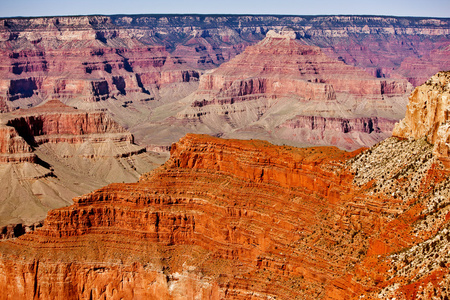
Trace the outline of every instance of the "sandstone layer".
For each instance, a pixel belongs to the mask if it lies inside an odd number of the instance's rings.
[[[369,74],[360,69],[347,65],[341,61],[332,59],[327,56],[317,47],[308,45],[303,41],[297,40],[294,31],[285,31],[280,33],[269,31],[265,39],[255,45],[247,47],[243,53],[226,63],[211,73],[202,76],[197,93],[209,99],[227,103],[236,101],[247,96],[265,94],[269,97],[278,97],[291,95],[310,100],[335,100],[339,93],[346,93],[357,96],[402,94],[406,92],[407,86],[406,82],[391,80],[378,80]]]
[[[425,83],[414,90],[410,97],[405,118],[396,124],[393,135],[404,138],[411,138],[416,139],[421,137],[425,137],[429,143],[434,144],[434,154],[440,156],[448,165],[450,161],[450,130],[449,132],[450,124],[450,72],[439,72]]]
[[[243,51],[246,46],[261,41],[269,30],[280,30],[286,27],[294,29],[297,37],[306,40],[308,44],[318,46],[331,56],[363,69],[377,77],[399,77],[407,79],[416,86],[421,84],[438,71],[450,68],[448,54],[450,24],[448,18],[423,18],[363,16],[245,16],[169,15],[143,15],[139,16],[112,16],[111,21],[116,25],[129,31],[141,41],[147,43],[165,44],[180,57],[185,57],[188,63],[207,69],[222,64]]]
[[[174,123],[191,128],[191,132],[200,132],[227,137],[250,138],[254,136],[275,142],[296,145],[312,144],[333,145],[352,150],[365,146],[370,146],[390,136],[395,122],[403,116],[407,97],[412,86],[407,80],[379,79],[359,69],[325,55],[320,48],[305,44],[305,40],[297,40],[294,31],[277,32],[269,31],[266,38],[255,45],[247,47],[244,52],[238,55],[215,70],[202,75],[196,92],[179,102],[180,109],[175,116],[165,120],[166,127]],[[190,104],[189,108],[182,107]]]
[[[349,153],[334,147],[297,148],[286,146],[275,146],[260,140],[227,140],[204,135],[188,135],[172,146],[170,159],[162,166],[144,175],[135,183],[115,183],[74,199],[74,205],[50,211],[43,226],[18,238],[0,243],[0,299],[81,298],[135,299],[144,298],[171,299],[408,299],[448,298],[450,294],[449,250],[450,228],[450,173],[427,140],[429,135],[425,132],[414,139],[391,137],[369,149]],[[446,74],[440,73],[432,81],[445,86]],[[444,97],[436,97],[439,107]],[[436,119],[432,128],[441,124]],[[432,93],[436,86],[427,86]]]
[[[88,112],[64,105],[59,100],[51,100],[39,106],[25,110],[19,110],[2,115],[0,150],[1,205],[0,214],[0,226],[2,226],[2,237],[9,237],[26,232],[35,227],[35,223],[44,219],[48,210],[71,204],[73,197],[93,190],[111,182],[120,181],[135,181],[139,175],[152,169],[165,160],[154,154],[148,153],[144,147],[139,147],[133,143],[133,136],[104,112]]]
[[[25,19],[4,20],[1,28],[0,51],[1,62],[0,67],[0,94],[3,104],[2,111],[38,104],[44,99],[55,98],[64,100],[73,99],[90,102],[126,97],[133,100],[153,100],[159,98],[159,87],[174,83],[183,83],[198,78],[198,72],[186,66],[181,59],[170,55],[162,45],[148,46],[115,27],[107,17],[63,17],[59,18]]]
[[[370,297],[416,299],[419,294],[448,296],[448,251],[445,241],[448,237],[449,189],[449,175],[432,153],[432,149],[424,140],[410,141],[391,138],[365,152],[349,153],[330,147],[300,148],[275,146],[263,141],[224,140],[207,136],[188,135],[173,146],[170,160],[162,167],[142,177],[139,182],[131,184],[113,184],[81,197],[75,198],[72,206],[51,211],[42,227],[17,239],[1,243],[0,283],[3,299],[18,298],[134,298],[182,299],[186,297],[208,299],[356,299],[363,295]]]
[[[270,30],[294,29],[290,34],[308,45],[320,48],[327,56],[358,68],[386,82],[381,88],[386,90],[402,88],[390,86],[391,79],[406,80],[416,87],[440,69],[450,68],[448,57],[450,24],[448,19],[362,16],[241,16],[173,15],[149,15],[123,16],[92,16],[0,19],[0,111],[6,111],[35,105],[47,99],[57,98],[70,105],[89,110],[100,109],[109,111],[116,121],[131,131],[139,141],[150,147],[167,147],[188,132],[222,134],[217,128],[225,127],[226,131],[234,130],[234,123],[249,124],[258,119],[271,103],[257,103],[250,108],[241,106],[218,110],[219,114],[227,112],[230,116],[222,115],[209,120],[209,124],[226,123],[204,126],[198,123],[186,129],[183,123],[171,123],[180,111],[192,103],[177,103],[197,89],[199,75],[223,64],[244,51],[246,47],[261,41]],[[279,133],[269,118],[237,132],[224,136],[242,138],[264,138],[280,144],[329,144],[321,141],[320,133],[301,141],[298,132],[287,133],[284,126]],[[356,105],[362,112],[370,111],[370,116],[341,114],[332,117],[348,119],[349,123],[361,122],[360,117],[378,117],[378,124],[385,119],[400,119],[406,104],[405,98],[403,103],[382,100],[376,105],[381,109],[374,111],[372,106]],[[309,84],[283,79],[291,91],[306,89],[310,95],[324,99],[332,98],[334,93],[329,84],[313,84],[315,79]],[[340,136],[336,145],[353,150],[358,145],[370,145],[390,134],[368,135],[355,130],[345,146],[343,132],[335,131]],[[248,93],[269,86],[266,81],[254,78],[244,82],[242,87],[233,85],[233,89]],[[378,90],[379,86],[365,82],[367,91]],[[345,107],[332,107],[334,111],[346,111],[352,104],[346,103]],[[395,117],[385,114],[386,109],[395,111]],[[317,110],[313,115],[323,117]],[[329,111],[324,108],[315,108],[320,111]]]

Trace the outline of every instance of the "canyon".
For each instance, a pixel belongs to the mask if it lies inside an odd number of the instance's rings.
[[[47,99],[58,99],[66,104],[87,110],[103,109],[108,111],[118,123],[125,127],[134,135],[137,142],[150,148],[166,148],[188,132],[204,133],[233,138],[257,138],[266,139],[277,144],[302,145],[312,144],[333,145],[352,150],[360,146],[370,146],[389,136],[395,122],[404,116],[408,93],[438,71],[450,68],[449,55],[449,43],[450,26],[448,19],[363,16],[238,16],[176,15],[109,16],[50,17],[36,18],[12,18],[0,20],[0,111],[7,111],[34,106]],[[384,83],[380,86],[363,81],[369,89],[395,90],[403,92],[403,98],[382,97],[377,99],[380,110],[358,115],[358,111],[347,112],[335,107],[340,112],[334,116],[324,115],[322,107],[310,107],[308,113],[291,115],[291,120],[285,116],[285,123],[275,125],[271,118],[287,112],[283,107],[265,118],[261,116],[271,104],[263,103],[229,105],[229,99],[217,106],[218,117],[210,118],[209,123],[191,124],[190,120],[181,120],[184,109],[189,118],[192,111],[199,110],[203,99],[197,96],[195,109],[189,99],[204,92],[210,77],[218,75],[226,63],[240,54],[249,59],[252,47],[263,40],[270,31],[291,31],[291,36],[305,47],[310,46],[309,55],[318,54],[321,58],[320,62],[327,57],[337,65],[337,61],[356,74],[368,79],[368,74]],[[310,76],[311,83],[299,87],[308,89],[310,95],[324,99],[332,98],[339,83],[326,78],[327,84],[320,84],[331,70],[322,69],[322,76]],[[260,85],[269,86],[262,77],[242,82],[248,90]],[[299,81],[285,79],[283,83],[289,91]],[[300,125],[306,124],[314,134],[304,138],[305,131]],[[267,69],[265,75],[277,76],[279,70]],[[358,110],[366,112],[366,108],[355,99]],[[360,83],[354,75],[353,86],[358,87]],[[225,120],[226,125],[213,124]],[[231,121],[227,119],[226,111],[231,115]],[[261,121],[248,127],[255,120]],[[367,96],[368,91],[360,91]]]
[[[0,133],[0,175],[2,192],[0,196],[0,217],[1,237],[6,238],[17,236],[39,225],[45,217],[48,210],[72,204],[72,198],[91,191],[112,182],[131,182],[137,180],[140,174],[150,171],[164,161],[165,157],[148,151],[144,148],[133,143],[133,136],[103,111],[89,112],[67,106],[57,100],[49,100],[38,106],[28,109],[1,114]]]
[[[199,124],[209,128],[209,134],[230,138],[249,138],[254,134],[261,138],[279,144],[293,142],[300,144],[336,145],[344,149],[353,150],[365,146],[369,146],[390,136],[394,124],[403,114],[406,96],[411,91],[411,85],[407,80],[395,79],[379,79],[362,70],[326,56],[320,48],[306,45],[304,41],[298,40],[294,31],[269,31],[262,41],[252,46],[248,46],[245,51],[213,71],[201,76],[197,91],[189,97],[191,106],[177,113],[177,120],[186,127],[191,126],[198,129]]]
[[[143,175],[135,183],[114,183],[74,199],[73,205],[50,211],[42,227],[15,239],[0,242],[0,299],[38,298],[179,299],[414,299],[448,298],[450,277],[449,268],[450,170],[444,161],[449,158],[438,142],[446,139],[445,129],[448,124],[448,91],[450,84],[450,72],[439,72],[411,94],[406,117],[395,126],[394,135],[370,148],[349,152],[333,147],[300,148],[274,145],[262,140],[223,139],[206,135],[189,134],[172,145],[170,159],[160,167]],[[411,118],[418,118],[417,127],[411,127]]]
[[[292,16],[118,15],[0,19],[0,228],[0,275],[0,299],[78,298],[101,299],[187,299],[424,299],[449,297],[450,142],[449,103],[450,73],[437,71],[450,69],[450,26],[449,19],[363,16]]]

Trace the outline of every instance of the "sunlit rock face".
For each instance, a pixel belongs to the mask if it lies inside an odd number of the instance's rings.
[[[4,19],[0,21],[0,112],[36,104],[47,98],[76,99],[83,101],[97,101],[125,96],[140,99],[159,98],[160,87],[172,83],[196,82],[202,70],[215,68],[242,52],[247,46],[261,41],[270,30],[280,31],[287,27],[292,29],[290,34],[305,41],[309,45],[318,46],[329,56],[364,70],[374,76],[382,78],[402,78],[417,86],[439,70],[450,68],[448,60],[450,23],[445,19],[388,17],[336,16],[314,17],[296,16],[160,16],[95,16]]]
[[[18,239],[0,243],[0,287],[8,295],[20,298],[31,295],[36,298],[63,297],[70,299],[78,297],[143,297],[163,299],[184,299],[185,295],[203,299],[245,299],[250,295],[255,299],[349,299],[362,297],[388,299],[396,296],[414,300],[419,295],[448,295],[448,238],[450,184],[448,173],[432,152],[432,147],[423,140],[406,140],[391,138],[366,151],[350,153],[332,147],[298,148],[272,145],[263,141],[226,140],[204,135],[188,135],[172,146],[170,160],[158,169],[141,177],[138,183],[116,183],[74,199],[74,205],[49,212],[43,227]],[[64,285],[60,278],[71,278]]]
[[[126,96],[132,99],[157,98],[159,87],[176,82],[187,82],[198,78],[198,72],[186,66],[183,61],[170,55],[162,45],[149,46],[140,42],[126,31],[121,30],[113,25],[108,17],[58,17],[53,18],[19,19],[4,20],[0,28],[0,55],[2,63],[0,65],[0,95],[3,105],[0,109],[4,111],[27,105],[34,105],[45,99],[51,98],[67,100],[74,99],[91,102]]]
[[[115,183],[74,199],[73,205],[50,211],[43,226],[18,238],[0,242],[0,298],[108,298],[113,299],[130,298],[185,299],[187,294],[190,298],[208,299],[404,299],[449,298],[450,179],[448,170],[425,137],[391,137],[370,148],[349,153],[334,147],[297,148],[288,146],[276,146],[264,141],[223,139],[204,135],[188,134],[172,146],[170,159],[161,167],[141,176],[136,183]],[[443,85],[446,81],[436,79],[447,75],[441,73],[430,81]],[[437,107],[444,99],[437,97]]]
[[[411,138],[416,139],[421,138],[425,138],[429,143],[434,144],[434,154],[440,156],[448,165],[449,157],[449,143],[450,97],[450,72],[439,72],[422,85],[416,88],[410,97],[405,118],[397,124],[392,135],[404,138]]]
[[[138,16],[97,16],[0,19],[0,111],[7,111],[36,105],[45,100],[54,98],[79,108],[108,110],[119,123],[131,131],[138,142],[148,146],[167,149],[171,144],[189,132],[204,133],[232,138],[260,138],[279,144],[301,146],[314,144],[334,145],[351,150],[363,146],[370,146],[389,136],[394,122],[404,117],[407,97],[397,98],[398,91],[404,90],[406,81],[416,87],[441,69],[450,68],[448,60],[450,26],[447,19],[352,16],[249,16],[142,15]],[[298,40],[305,46],[311,46],[309,53],[320,52],[335,61],[358,68],[359,84],[353,79],[353,86],[346,85],[350,93],[336,91],[344,86],[336,80],[323,83],[323,73],[308,83],[284,77],[281,82],[258,76],[238,82],[220,93],[229,99],[219,99],[229,108],[206,106],[198,110],[204,99],[200,96],[192,107],[191,101],[177,102],[196,91],[201,74],[205,75],[202,87],[224,84],[218,76],[213,83],[208,81],[209,73],[243,52],[246,48],[263,40],[268,32],[276,38],[282,31],[291,41]],[[304,97],[323,101],[306,107],[297,107],[295,102],[273,106],[274,101],[240,102],[242,98],[258,97],[263,92],[271,96]],[[379,79],[370,83],[365,80],[367,73]],[[348,103],[339,102],[346,93],[351,96]],[[304,120],[315,116],[319,126]],[[295,127],[306,122],[313,130]],[[360,131],[358,126],[374,129],[369,133]],[[367,102],[358,93],[374,100]],[[194,122],[192,116],[201,118],[200,123]],[[233,106],[228,102],[233,95]],[[324,120],[330,120],[323,127]],[[287,73],[292,71],[283,67]]]

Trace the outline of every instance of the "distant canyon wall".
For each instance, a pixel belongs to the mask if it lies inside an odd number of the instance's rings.
[[[332,16],[321,17],[315,16],[218,16],[196,15],[140,15],[136,16],[93,16],[0,19],[0,112],[30,104],[34,105],[46,97],[66,99],[80,97],[85,101],[98,101],[123,96],[153,99],[159,97],[158,90],[162,85],[173,83],[195,81],[200,77],[199,71],[215,68],[240,53],[248,46],[262,40],[270,29],[292,28],[296,36],[307,44],[320,47],[327,55],[363,69],[374,76],[406,79],[414,85],[418,85],[441,69],[450,68],[448,58],[450,43],[450,21],[445,19],[390,17]],[[25,103],[13,101],[34,98]]]

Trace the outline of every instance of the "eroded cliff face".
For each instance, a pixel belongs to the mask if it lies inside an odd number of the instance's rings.
[[[0,66],[0,93],[4,106],[3,111],[36,104],[47,98],[74,99],[90,102],[119,98],[125,96],[137,100],[160,98],[158,92],[159,87],[173,83],[189,82],[198,78],[198,73],[185,65],[184,61],[172,56],[160,45],[149,46],[140,42],[125,31],[121,31],[113,25],[108,17],[62,17],[60,18],[18,19],[4,20],[0,30],[0,55],[2,62]]]
[[[7,125],[16,129],[19,133],[21,137],[34,146],[45,143],[61,143],[65,142],[74,143],[80,143],[89,139],[95,139],[95,135],[99,135],[98,140],[104,140],[109,137],[114,140],[133,142],[133,136],[104,112],[88,112],[76,109],[66,105],[57,100],[50,100],[43,105],[25,110],[19,110],[3,116],[7,120]]]
[[[246,96],[265,94],[269,97],[280,97],[289,95],[310,100],[336,100],[336,94],[346,93],[358,96],[376,95],[405,94],[407,87],[406,82],[390,80],[377,80],[372,76],[360,69],[355,68],[340,61],[329,58],[317,47],[312,47],[297,39],[295,33],[291,31],[279,33],[269,31],[265,39],[255,45],[247,47],[244,52],[211,73],[202,76],[197,93],[219,101],[224,98],[223,102],[232,101],[238,101]]]
[[[450,297],[448,286],[450,281],[448,244],[450,228],[450,173],[425,136],[415,139],[392,137],[371,148],[350,153],[331,147],[299,148],[272,145],[260,140],[227,140],[204,135],[189,134],[172,146],[170,159],[161,167],[144,175],[135,183],[115,183],[74,199],[74,205],[50,211],[42,227],[19,238],[0,243],[0,298],[87,298],[136,299],[144,297],[163,299],[273,299],[425,299]],[[437,97],[438,105],[444,100]]]
[[[307,44],[317,46],[330,56],[365,70],[374,76],[406,79],[414,85],[420,84],[441,68],[449,68],[448,58],[450,25],[447,19],[345,16],[310,17],[304,16],[223,16],[219,17],[203,16],[166,16],[96,16],[2,19],[0,25],[1,79],[0,83],[2,98],[0,109],[4,111],[18,106],[22,107],[42,101],[41,97],[66,98],[80,98],[90,102],[114,97],[119,98],[123,95],[133,96],[137,99],[159,98],[160,85],[198,80],[198,70],[215,68],[243,51],[246,47],[263,39],[269,30],[279,30],[287,26],[294,29],[297,38],[305,40]],[[31,99],[9,103],[9,100]]]
[[[144,43],[165,43],[180,56],[189,57],[189,61],[201,65],[220,65],[241,52],[247,45],[255,43],[263,39],[269,30],[280,30],[286,27],[293,28],[297,37],[304,39],[310,44],[321,48],[333,57],[363,69],[377,77],[401,77],[406,78],[415,85],[420,85],[439,70],[439,62],[444,68],[450,68],[444,53],[448,53],[448,34],[450,29],[448,19],[412,18],[368,16],[219,16],[159,16],[149,15],[145,16],[111,16],[112,22],[133,32]]]
[[[306,284],[311,278],[313,286],[336,276],[344,270],[328,266],[326,273],[314,262],[310,264],[300,249],[308,247],[306,241],[295,244],[313,233],[313,225],[339,201],[341,188],[347,188],[348,182],[337,171],[341,165],[329,161],[352,156],[335,148],[299,149],[273,146],[261,141],[230,141],[204,136],[189,135],[173,146],[171,160],[156,172],[143,177],[135,184],[114,184],[88,195],[75,199],[75,206],[50,212],[43,228],[30,235],[1,245],[14,252],[20,248],[20,244],[37,245],[46,240],[47,250],[63,260],[52,268],[44,253],[36,248],[24,255],[25,265],[12,275],[4,276],[1,285],[12,283],[19,274],[27,273],[21,281],[24,288],[11,294],[22,298],[26,293],[39,297],[86,295],[99,291],[98,296],[120,297],[156,296],[153,286],[158,286],[159,299],[180,299],[179,292],[206,299],[241,298],[252,294],[256,299],[276,296],[286,298],[305,295],[305,291],[297,290],[299,284]],[[62,289],[49,276],[70,267],[71,281],[81,283]],[[86,278],[81,272],[91,260],[102,261],[102,274],[95,271]],[[8,259],[9,255],[5,253],[3,267],[4,275],[14,262]],[[123,271],[130,265],[130,283],[124,285]],[[39,287],[34,288],[33,274],[36,270],[42,277],[36,282]],[[309,204],[318,202],[323,197],[330,200],[315,208]],[[64,239],[63,252],[51,248]],[[95,250],[86,248],[93,239],[97,240]],[[117,283],[106,279],[116,272]],[[286,285],[292,275],[295,279],[290,287]],[[44,255],[34,260],[27,260],[39,253]],[[76,257],[79,264],[66,264]],[[345,265],[345,260],[336,258],[341,267]],[[40,282],[50,282],[46,287],[40,287]],[[313,255],[323,262],[322,254]],[[77,251],[82,248],[87,250],[84,255]],[[110,264],[124,261],[115,268]],[[126,239],[129,246],[121,247]],[[147,288],[150,281],[154,282],[151,288]],[[299,213],[312,210],[310,214]],[[313,295],[321,294],[318,289]],[[119,247],[116,251],[109,247]]]
[[[450,72],[439,72],[425,83],[414,90],[410,97],[405,118],[396,124],[393,135],[404,138],[412,138],[416,139],[424,137],[429,143],[434,144],[434,154],[440,156],[448,165],[449,159],[449,135],[450,105],[449,101],[450,97]]]
[[[299,115],[342,118],[354,123],[361,117],[379,117],[378,122],[387,119],[397,120],[402,117],[407,100],[394,98],[404,89],[406,81],[416,86],[441,68],[448,68],[449,33],[450,27],[448,19],[344,16],[309,17],[305,16],[242,16],[142,15],[138,16],[97,16],[0,19],[0,112],[33,106],[46,99],[57,98],[67,104],[88,110],[97,109],[108,110],[120,124],[129,129],[138,141],[152,147],[167,147],[188,132],[204,133],[237,138],[262,138],[278,144],[304,145],[327,143],[318,135],[300,141],[298,132],[286,133],[284,123]],[[219,76],[211,78],[209,72],[242,53],[246,47],[260,42],[270,30],[281,30],[287,27],[292,28],[291,36],[303,42],[304,52],[320,57],[314,67],[321,74],[316,78],[312,67],[302,67],[306,82],[284,76],[282,85],[274,78],[259,75],[276,71],[277,67],[272,64],[265,69],[247,65],[236,65],[261,73],[232,83]],[[276,107],[274,115],[261,118],[272,107],[273,101],[236,104],[244,98],[258,98],[262,93],[269,95],[301,96],[319,101],[332,101],[305,108],[291,103]],[[227,88],[213,92],[224,95],[215,101],[226,107],[206,107],[202,97],[195,99],[193,107],[191,101],[178,101],[195,92],[201,73],[206,73],[202,84],[206,87]],[[347,139],[339,137],[335,145],[347,149],[354,149],[359,146],[370,146],[388,135],[371,136],[355,130]],[[357,67],[352,85],[323,75],[320,62],[325,63],[344,78],[348,76],[341,63]],[[335,100],[339,98],[337,87],[343,88],[340,92],[354,95],[352,101],[336,105]],[[362,94],[372,99],[371,103],[359,102]],[[285,66],[281,71],[292,75],[292,69]],[[202,123],[190,124],[197,117],[203,118]],[[368,74],[380,80],[366,80]],[[284,63],[270,57],[269,61]]]
[[[48,210],[69,205],[72,198],[114,181],[135,181],[139,175],[156,167],[164,160],[148,153],[145,148],[133,144],[133,136],[109,117],[105,112],[88,112],[64,105],[59,100],[51,100],[39,106],[26,110],[19,110],[2,115],[2,124],[0,128],[0,175],[2,192],[0,196],[2,207],[0,214],[1,237],[8,238],[22,234],[36,227],[35,224],[43,220]]]
[[[445,285],[448,280],[448,253],[442,240],[447,235],[449,203],[449,174],[433,155],[431,146],[423,140],[411,141],[392,138],[365,152],[349,153],[330,147],[300,148],[275,146],[263,141],[225,140],[208,136],[188,135],[172,146],[170,161],[133,184],[113,184],[86,195],[74,199],[74,205],[49,212],[43,227],[18,239],[1,243],[0,285],[6,296],[43,298],[60,297],[71,299],[78,295],[116,299],[121,298],[157,297],[161,299],[181,299],[185,296],[203,299],[348,299],[363,296],[388,298],[394,295],[414,299],[426,288],[442,296],[449,295]],[[406,264],[402,255],[420,251],[431,243],[435,244],[415,259],[417,263]],[[426,271],[419,271],[429,262],[432,266]],[[63,285],[59,278],[66,278]]]
[[[27,161],[32,162],[36,161],[36,157],[32,152],[31,146],[19,135],[14,127],[9,126],[2,124],[0,127],[0,162],[16,162]]]
[[[269,31],[266,38],[255,45],[247,47],[245,51],[216,69],[201,76],[198,90],[182,101],[191,106],[178,112],[176,121],[171,118],[166,123],[175,122],[191,127],[194,132],[208,128],[207,133],[227,137],[249,138],[253,135],[281,144],[287,141],[294,145],[335,145],[344,149],[353,150],[363,146],[370,146],[390,136],[395,122],[403,115],[407,96],[411,89],[411,85],[407,80],[379,79],[359,69],[325,55],[320,48],[305,44],[305,40],[297,40],[294,31],[277,32]]]

